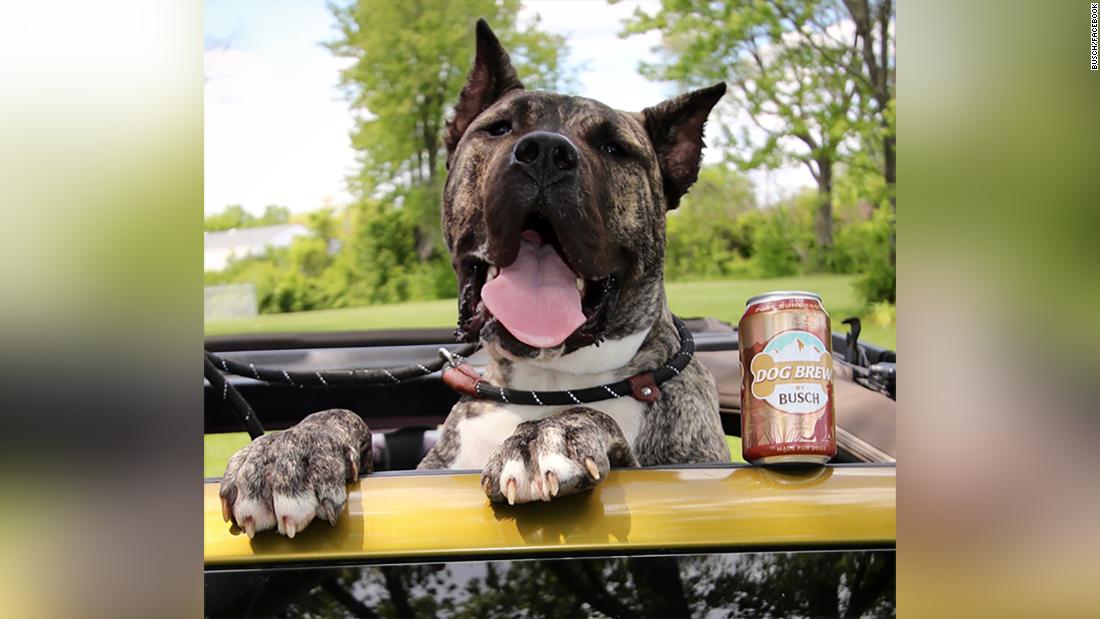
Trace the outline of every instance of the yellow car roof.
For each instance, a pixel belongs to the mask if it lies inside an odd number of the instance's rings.
[[[732,549],[894,545],[896,537],[896,468],[892,465],[846,465],[819,467],[794,471],[734,465],[710,468],[658,468],[613,470],[593,491],[544,503],[511,506],[490,504],[480,487],[478,473],[374,474],[349,486],[348,506],[335,527],[318,519],[292,540],[268,530],[251,539],[222,520],[217,480],[204,486],[204,562],[209,566],[299,563],[390,559],[451,558],[589,552],[611,553],[653,550]]]

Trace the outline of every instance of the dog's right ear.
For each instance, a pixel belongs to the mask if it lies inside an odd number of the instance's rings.
[[[640,117],[651,139],[657,154],[664,182],[664,190],[669,209],[676,209],[681,198],[696,180],[699,171],[703,147],[704,125],[712,109],[727,90],[724,82],[713,86],[688,93],[643,110]]]
[[[524,88],[511,64],[509,56],[484,19],[478,19],[476,27],[476,58],[465,85],[462,90],[452,118],[447,123],[444,135],[444,140],[447,150],[447,167],[460,140],[469,126],[477,116],[505,94],[510,91]]]

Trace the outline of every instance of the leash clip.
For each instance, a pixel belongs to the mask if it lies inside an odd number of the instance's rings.
[[[440,348],[438,352],[445,361],[447,366],[442,372],[442,379],[444,383],[454,390],[465,395],[477,398],[481,396],[477,392],[477,386],[481,378],[474,368],[465,362],[460,355],[455,355],[445,348]]]
[[[437,352],[450,368],[457,369],[462,364],[463,360],[461,356],[451,353],[446,347],[440,347]]]

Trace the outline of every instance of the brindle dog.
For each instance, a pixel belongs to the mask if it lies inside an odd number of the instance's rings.
[[[477,57],[445,133],[448,173],[442,205],[443,230],[460,286],[458,336],[484,344],[490,359],[484,378],[494,384],[521,390],[579,389],[614,382],[663,365],[681,347],[662,286],[666,217],[696,179],[702,152],[704,122],[726,89],[723,83],[683,95],[637,113],[620,112],[591,99],[524,89],[500,43],[484,21],[477,22]],[[660,386],[659,399],[648,404],[628,396],[580,406],[521,406],[463,397],[446,419],[440,439],[420,463],[420,469],[481,469],[484,490],[491,501],[515,503],[545,500],[586,490],[603,480],[610,467],[728,461],[713,377],[694,359],[678,376]],[[224,515],[249,533],[273,527],[291,538],[316,516],[335,523],[346,501],[345,481],[357,479],[361,455],[371,443],[366,424],[351,411],[331,410],[313,414],[286,432],[265,435],[231,457],[221,488]]]

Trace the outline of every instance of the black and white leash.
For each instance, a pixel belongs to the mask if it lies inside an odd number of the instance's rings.
[[[616,382],[583,389],[552,391],[527,391],[500,387],[486,381],[463,359],[477,350],[478,344],[467,344],[452,350],[440,347],[438,360],[394,368],[300,371],[261,367],[230,360],[204,350],[204,376],[229,406],[235,410],[253,439],[265,433],[261,423],[245,399],[223,374],[242,376],[267,383],[282,384],[297,388],[312,387],[326,388],[353,385],[391,385],[426,376],[441,370],[443,381],[454,390],[472,397],[512,404],[550,406],[590,403],[629,396],[644,402],[652,402],[660,397],[660,385],[680,374],[694,355],[694,341],[688,329],[678,317],[672,316],[673,322],[680,339],[680,349],[661,366]]]
[[[258,367],[251,363],[246,364],[234,361],[207,351],[206,356],[223,372],[253,379],[264,382],[288,385],[294,387],[332,387],[350,385],[372,385],[397,384],[408,380],[426,376],[440,370],[445,364],[445,360],[441,359],[395,368],[350,369],[313,371],[300,371]],[[454,354],[467,356],[477,350],[477,344],[466,344],[455,349]]]
[[[267,383],[281,384],[296,388],[315,387],[327,388],[354,385],[376,385],[399,384],[407,380],[427,376],[443,368],[445,361],[441,359],[436,361],[397,368],[310,371],[300,371],[259,367],[252,363],[240,363],[204,350],[204,376],[221,396],[222,400],[238,415],[253,440],[265,432],[257,416],[246,400],[228,380],[226,375],[241,376]],[[455,354],[464,355],[472,354],[477,348],[477,344],[467,344],[456,349]]]
[[[264,434],[264,428],[247,402],[239,392],[218,369],[215,364],[217,360],[211,353],[206,352],[204,356],[204,376],[211,384],[214,389],[221,394],[221,398],[240,416],[243,424],[253,440]]]

